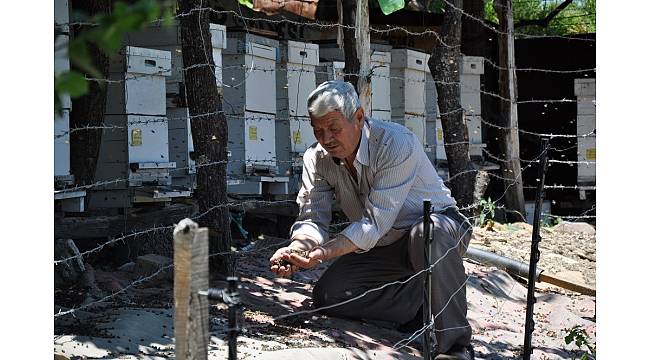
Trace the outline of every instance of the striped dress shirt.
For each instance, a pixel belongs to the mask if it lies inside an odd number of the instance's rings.
[[[440,212],[448,208],[457,209],[455,201],[425,153],[421,144],[410,130],[399,124],[366,118],[353,167],[357,170],[358,183],[352,176],[342,160],[332,157],[318,142],[307,149],[303,157],[302,185],[297,197],[299,215],[291,229],[291,239],[305,235],[321,244],[329,238],[329,229],[333,201],[336,200],[351,223],[338,235],[347,238],[359,248],[358,252],[365,252],[376,246],[386,246],[396,241],[409,231],[412,225],[422,218],[423,199],[431,199],[433,211]]]

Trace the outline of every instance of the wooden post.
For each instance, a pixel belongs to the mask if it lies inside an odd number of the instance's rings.
[[[370,99],[371,95],[370,70],[370,52],[369,17],[368,0],[342,0],[343,24],[347,27],[343,30],[344,38],[344,47],[345,65],[344,72],[349,75],[344,76],[345,81],[351,82],[355,87],[359,96],[362,106],[369,117],[371,114],[371,106]]]
[[[357,86],[357,90],[362,106],[368,115],[372,116],[371,99],[371,80],[370,76],[371,70],[370,34],[369,25],[369,9],[368,0],[357,0],[357,4],[356,35],[356,45],[359,62],[359,75]]]
[[[207,360],[209,339],[209,303],[206,295],[200,295],[199,291],[209,289],[208,250],[208,228],[199,228],[196,223],[188,219],[182,219],[174,230],[174,290],[175,312],[174,322],[175,330],[175,355],[177,360]]]
[[[514,44],[514,31],[512,5],[512,0],[499,0],[495,3],[496,11],[499,16],[500,30],[502,32],[499,36],[499,65],[506,69],[500,71],[499,82],[499,95],[506,100],[501,99],[501,117],[504,123],[504,135],[500,140],[505,159],[502,168],[504,180],[505,192],[505,198],[509,221],[526,221],[526,216],[521,173],[518,129],[517,96]]]

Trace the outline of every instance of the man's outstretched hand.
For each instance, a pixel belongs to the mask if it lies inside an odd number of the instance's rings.
[[[309,251],[306,256],[300,254],[303,250],[290,247],[284,247],[277,250],[274,255],[270,258],[271,266],[271,271],[272,271],[281,277],[289,277],[300,269],[310,269],[321,263],[325,260],[325,253],[323,247],[316,247]]]

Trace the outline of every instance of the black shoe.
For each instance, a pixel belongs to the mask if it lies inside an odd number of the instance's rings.
[[[470,345],[466,347],[461,345],[454,345],[449,351],[443,354],[438,354],[434,356],[434,360],[474,360],[475,356],[474,351],[472,346]]]

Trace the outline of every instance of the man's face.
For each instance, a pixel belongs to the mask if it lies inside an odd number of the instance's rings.
[[[363,109],[360,108],[354,113],[352,121],[347,120],[340,111],[335,111],[330,112],[321,117],[317,117],[311,116],[311,125],[317,140],[331,155],[341,159],[350,158],[356,156],[356,149],[360,139],[361,131],[363,127],[364,113]]]

